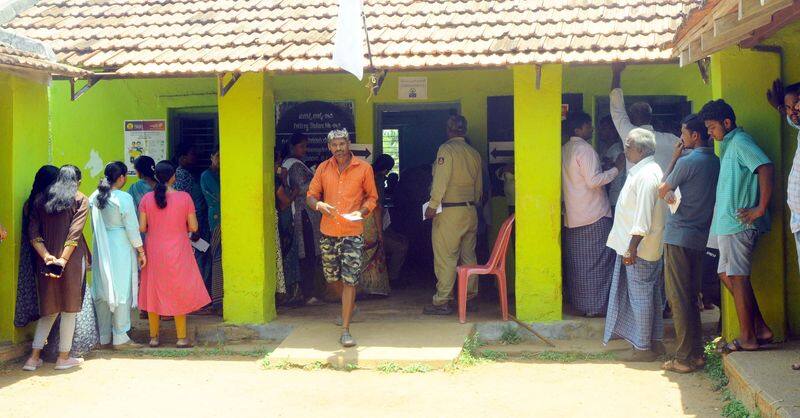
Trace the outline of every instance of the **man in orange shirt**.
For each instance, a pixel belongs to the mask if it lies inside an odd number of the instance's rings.
[[[324,273],[327,281],[336,284],[341,291],[342,303],[342,323],[343,329],[340,343],[345,347],[352,347],[356,345],[354,338],[350,335],[349,328],[355,302],[356,288],[361,274],[363,245],[363,220],[376,206],[378,197],[371,165],[360,159],[354,157],[349,147],[349,136],[346,130],[333,130],[328,135],[328,148],[334,156],[319,165],[310,184],[307,195],[307,205],[323,214],[320,228],[322,235],[320,245]]]

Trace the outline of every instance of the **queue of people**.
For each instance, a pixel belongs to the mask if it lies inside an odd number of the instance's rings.
[[[211,300],[194,255],[189,235],[200,229],[194,202],[189,194],[175,189],[177,168],[169,161],[154,162],[150,157],[142,156],[134,164],[140,180],[125,191],[128,167],[118,160],[107,165],[95,191],[88,197],[78,190],[82,180],[81,170],[71,164],[61,167],[43,166],[37,173],[29,196],[23,207],[23,229],[15,320],[15,325],[21,327],[36,321],[32,353],[23,366],[24,370],[33,371],[41,367],[49,349],[56,361],[56,370],[70,369],[81,364],[83,355],[98,344],[103,348],[122,350],[142,347],[130,340],[131,310],[137,308],[148,314],[152,347],[159,346],[159,327],[161,316],[175,319],[178,348],[190,347],[191,343],[187,337],[186,315],[209,305]],[[93,233],[93,243],[91,252],[83,233],[87,221]],[[87,286],[86,274],[90,268],[94,274],[91,286]],[[212,220],[218,219],[218,207],[210,210]],[[212,163],[212,174],[218,164]]]
[[[734,109],[722,99],[706,103],[698,113],[687,116],[681,123],[681,137],[652,128],[652,109],[645,103],[636,103],[626,110],[621,85],[622,64],[613,66],[610,118],[624,148],[624,157],[614,157],[608,126],[601,126],[601,145],[606,151],[602,158],[587,141],[593,136],[590,116],[576,111],[568,116],[564,127],[569,138],[562,147],[562,182],[565,211],[565,277],[572,308],[583,316],[605,316],[604,343],[620,337],[632,345],[624,361],[654,361],[664,353],[663,338],[664,302],[670,304],[677,338],[677,349],[661,367],[668,371],[686,373],[701,369],[705,364],[700,313],[707,293],[714,294],[707,282],[724,285],[732,293],[741,333],[722,348],[725,352],[758,350],[773,340],[773,332],[765,322],[750,281],[753,253],[760,236],[769,231],[770,223],[768,208],[773,186],[774,165],[758,145],[757,140],[737,124]],[[783,89],[779,81],[768,95],[769,101],[797,127],[799,117],[798,84]],[[789,200],[800,195],[790,175]],[[624,183],[618,191],[608,186],[622,175]],[[720,158],[714,153],[714,141],[720,144]],[[794,176],[800,178],[800,170],[793,169]]]

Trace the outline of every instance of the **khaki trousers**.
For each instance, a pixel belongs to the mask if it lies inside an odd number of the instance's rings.
[[[664,266],[666,295],[672,309],[674,326],[676,334],[676,358],[684,362],[703,357],[703,343],[702,326],[698,301],[702,280],[704,252],[684,247],[664,243]]]
[[[434,267],[437,280],[437,291],[433,298],[433,305],[444,305],[453,299],[453,290],[456,279],[457,265],[470,265],[477,264],[476,251],[478,218],[475,207],[458,206],[445,208],[433,219],[432,240],[434,259]],[[470,276],[468,283],[468,300],[478,295],[477,276]]]

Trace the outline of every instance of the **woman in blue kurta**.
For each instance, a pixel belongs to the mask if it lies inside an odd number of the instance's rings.
[[[128,192],[133,198],[134,207],[137,209],[136,213],[138,217],[138,207],[144,195],[152,191],[156,182],[154,170],[155,164],[154,160],[148,156],[139,156],[134,162],[134,167],[139,178],[139,180],[130,187]]]
[[[126,334],[130,329],[130,312],[132,307],[136,307],[138,299],[138,268],[144,266],[146,260],[133,198],[127,193],[119,190],[125,185],[127,168],[123,162],[112,162],[105,167],[105,175],[101,180],[97,190],[89,198],[90,203],[94,241],[94,255],[92,269],[94,275],[92,287],[96,307],[100,339],[100,344],[106,346],[113,343],[113,348],[120,349],[138,347]]]

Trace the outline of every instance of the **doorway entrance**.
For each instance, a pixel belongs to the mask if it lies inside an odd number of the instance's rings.
[[[396,185],[378,185],[386,190],[384,202],[390,215],[391,223],[389,227],[407,237],[409,249],[399,283],[392,283],[393,293],[406,289],[419,291],[428,297],[436,281],[433,268],[433,252],[431,242],[431,221],[422,221],[421,206],[428,201],[432,179],[432,168],[439,146],[447,140],[446,124],[449,117],[460,112],[460,103],[436,103],[432,104],[383,105],[376,106],[376,140],[375,149],[394,157],[395,165],[392,171],[400,176]]]

